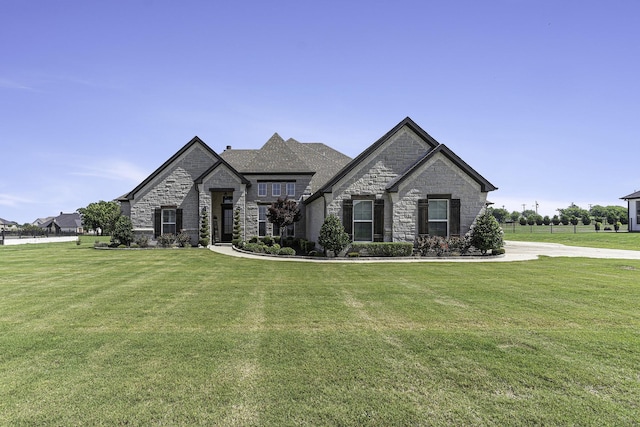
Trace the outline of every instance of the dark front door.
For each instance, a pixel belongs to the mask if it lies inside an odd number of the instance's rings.
[[[233,206],[230,204],[223,204],[221,208],[222,212],[221,229],[221,242],[231,242],[233,234]]]

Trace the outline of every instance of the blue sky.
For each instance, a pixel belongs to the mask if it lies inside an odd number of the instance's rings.
[[[0,168],[0,217],[21,223],[78,209],[98,200],[112,200],[129,191],[196,135],[219,153],[229,144],[236,148],[260,148],[274,132],[305,142],[322,142],[354,157],[407,116],[448,147],[499,188],[488,199],[509,210],[532,209],[537,200],[540,213],[551,215],[573,202],[587,209],[589,204],[626,204],[618,198],[640,189],[640,1],[489,0],[485,1],[188,1],[39,1],[0,0],[0,141],[3,162]]]

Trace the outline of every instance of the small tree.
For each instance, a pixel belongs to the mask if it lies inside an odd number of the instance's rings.
[[[102,201],[91,203],[86,207],[77,209],[78,213],[80,213],[82,219],[82,223],[86,229],[99,230],[101,235],[105,233],[109,234],[113,231],[116,222],[121,214],[119,202],[113,201]]]
[[[499,224],[493,216],[486,211],[477,218],[476,222],[472,227],[470,231],[470,244],[479,250],[485,255],[488,250],[501,249],[504,245],[503,236],[503,232]]]
[[[128,216],[120,215],[116,221],[112,233],[111,242],[115,244],[128,246],[132,243],[134,239],[132,222]]]
[[[201,224],[199,232],[199,244],[202,246],[207,246],[210,241],[210,235],[209,230],[210,230],[208,213],[206,207],[203,207],[201,213]]]
[[[349,237],[337,216],[333,215],[329,215],[325,219],[320,231],[318,242],[324,249],[325,251],[333,251],[336,255],[346,248],[350,241]]]
[[[278,226],[280,230],[280,244],[282,245],[285,232],[288,226],[289,226],[300,220],[301,216],[301,212],[296,202],[285,197],[284,199],[278,197],[277,201],[273,202],[266,213],[268,220],[273,224]]]

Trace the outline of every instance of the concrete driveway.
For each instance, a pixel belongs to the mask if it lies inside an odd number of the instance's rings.
[[[349,262],[369,263],[382,262],[505,262],[535,260],[541,255],[553,257],[573,257],[625,259],[640,260],[640,251],[578,247],[568,246],[560,244],[550,243],[506,241],[505,246],[506,253],[502,256],[491,257],[463,257],[435,258],[427,257],[405,258],[359,258],[321,259],[299,258],[265,256],[235,251],[230,245],[210,246],[211,250],[217,253],[232,256],[270,261],[320,262],[344,263]]]

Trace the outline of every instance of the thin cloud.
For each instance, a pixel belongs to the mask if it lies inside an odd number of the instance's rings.
[[[15,207],[21,204],[28,204],[35,203],[35,201],[22,197],[11,194],[5,193],[0,193],[0,206]]]
[[[34,91],[35,89],[12,80],[0,77],[0,87],[3,88],[9,89],[24,90]]]
[[[124,181],[136,183],[145,179],[148,174],[148,172],[143,171],[133,164],[125,161],[110,161],[88,166],[82,166],[83,170],[71,173],[71,175],[78,176],[94,177],[99,178],[117,181]]]

